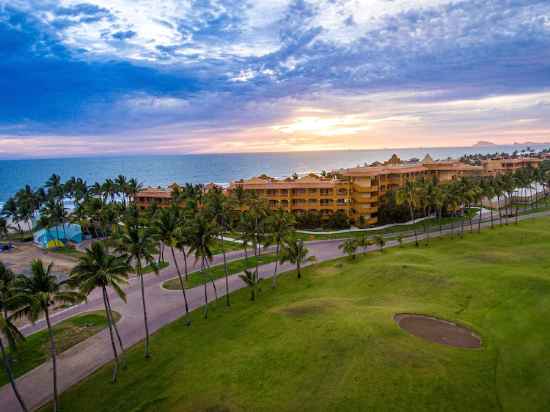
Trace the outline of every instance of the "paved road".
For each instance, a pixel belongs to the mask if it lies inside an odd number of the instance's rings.
[[[61,392],[76,384],[106,363],[112,360],[112,353],[107,329],[58,355],[59,387]],[[162,271],[158,277],[152,274],[146,275],[145,288],[148,305],[149,326],[152,332],[181,317],[185,311],[181,292],[163,290],[160,285],[166,280],[172,278],[177,274],[171,261],[170,266]],[[138,279],[132,278],[126,288],[127,296],[127,304],[112,295],[112,308],[122,315],[118,325],[125,346],[129,347],[143,339],[144,335],[140,291]],[[51,362],[47,362],[17,379],[17,384],[29,407],[34,410],[52,398],[51,376]],[[310,253],[315,256],[317,262],[329,260],[342,256],[338,246],[343,240],[325,240],[308,242]],[[103,310],[103,304],[99,291],[94,291],[89,297],[88,302],[55,314],[52,322],[57,323],[76,314],[94,310]],[[19,406],[8,384],[0,389],[0,404],[2,412],[20,411]],[[204,292],[202,286],[188,290],[188,298],[191,310],[202,306],[204,302]],[[236,274],[229,277],[229,292],[234,291],[245,286]],[[260,274],[262,278],[270,277],[273,272],[274,262],[260,267]],[[27,335],[45,327],[44,322],[40,321],[34,325],[24,328],[23,332]],[[225,294],[225,278],[216,281],[219,297]],[[550,215],[550,211],[521,216],[520,220]],[[230,260],[242,258],[242,252],[232,252],[227,255]],[[282,272],[294,269],[292,265],[283,264],[278,271]],[[213,264],[223,263],[222,256],[214,256]],[[213,287],[209,287],[209,300],[214,299]],[[179,253],[176,258],[183,269],[183,259]],[[387,247],[397,246],[397,241],[388,241]],[[414,238],[408,237],[403,242],[413,242]],[[377,250],[376,246],[370,246],[368,251]],[[444,229],[442,235],[449,234],[449,229]],[[438,237],[440,233],[431,233],[431,237]],[[490,223],[484,223],[481,227],[487,227]],[[164,254],[171,260],[170,253]]]

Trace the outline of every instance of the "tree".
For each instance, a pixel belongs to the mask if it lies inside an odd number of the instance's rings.
[[[217,292],[215,283],[213,279],[207,277],[206,269],[213,257],[211,249],[211,245],[217,234],[217,224],[203,211],[201,211],[197,214],[196,214],[189,224],[189,234],[190,248],[189,253],[193,253],[195,256],[195,260],[201,262],[201,273],[204,278],[204,297],[205,301],[204,316],[205,320],[208,316],[208,297],[207,284],[209,279],[213,286],[216,299],[217,299]]]
[[[366,253],[369,245],[368,234],[369,233],[365,231],[361,236],[357,238],[357,243],[358,247],[361,247],[363,251],[363,253]]]
[[[128,273],[130,270],[127,259],[123,256],[117,256],[109,254],[102,242],[94,242],[90,248],[86,250],[85,255],[79,258],[77,265],[72,270],[70,276],[70,280],[72,284],[80,289],[81,293],[87,296],[96,288],[101,289],[111,342],[115,364],[113,370],[112,381],[116,382],[119,365],[119,357],[113,332],[116,327],[109,299],[107,288],[112,288],[121,299],[126,303],[126,295],[122,288],[123,285],[127,283]],[[120,335],[116,332],[122,353],[124,349]]]
[[[275,253],[276,257],[274,271],[272,278],[272,287],[276,287],[276,279],[280,254],[281,245],[284,239],[292,232],[295,221],[294,216],[287,212],[282,210],[276,210],[268,219],[268,224],[270,235],[268,244],[271,243],[275,244]]]
[[[52,359],[54,403],[54,411],[59,411],[59,403],[57,383],[57,361],[56,346],[50,316],[50,307],[55,303],[64,303],[74,304],[83,300],[84,298],[82,294],[70,289],[66,281],[59,281],[51,272],[53,262],[46,266],[39,258],[32,262],[31,270],[32,274],[30,277],[20,276],[16,282],[14,300],[21,303],[21,307],[15,312],[15,316],[25,316],[33,323],[43,314],[45,317],[50,343],[50,352]]]
[[[375,243],[380,247],[380,251],[383,252],[384,248],[384,247],[386,243],[385,239],[383,235],[378,235],[376,236],[375,237]]]
[[[220,189],[214,188],[207,193],[206,200],[207,209],[218,226],[218,231],[221,241],[221,247],[222,251],[225,280],[225,285],[226,291],[225,290],[226,306],[230,307],[229,278],[229,274],[225,248],[224,233],[231,230],[231,211],[234,209],[232,199],[226,197]]]
[[[17,227],[19,232],[22,233],[22,229],[20,223],[21,219],[18,212],[17,201],[13,198],[9,198],[4,204],[0,214],[11,221]]]
[[[11,366],[12,362],[10,353],[15,351],[19,342],[24,340],[23,336],[16,326],[12,321],[12,317],[8,316],[8,311],[17,308],[12,304],[13,290],[14,284],[16,277],[13,272],[6,267],[0,261],[0,352],[3,362],[3,366],[15,396],[24,412],[28,411],[25,403],[21,395],[18,390],[12,370]],[[4,336],[6,338],[9,348],[9,352],[7,351],[3,341]]]
[[[480,186],[481,192],[481,197],[487,199],[489,206],[490,213],[491,229],[495,228],[494,227],[494,217],[492,204],[492,200],[496,195],[494,184],[494,179],[490,177],[481,180]],[[482,212],[480,210],[480,221],[482,216]],[[483,201],[481,201],[481,208],[483,208]]]
[[[145,345],[144,352],[145,358],[150,358],[149,339],[149,331],[143,273],[143,264],[152,266],[155,274],[158,274],[158,269],[155,263],[154,255],[157,251],[156,242],[154,238],[154,234],[150,228],[146,227],[140,227],[138,223],[127,221],[124,227],[124,231],[119,235],[117,249],[118,252],[124,253],[129,265],[133,265],[131,270],[139,276],[140,283],[145,334]]]
[[[359,245],[356,239],[350,238],[351,239],[347,239],[338,246],[338,248],[348,255],[351,259],[351,260],[355,260],[356,256],[356,253]]]
[[[179,220],[179,210],[174,204],[172,207],[160,210],[157,218],[154,223],[154,229],[160,241],[167,245],[170,249],[183,295],[186,313],[186,319],[189,312],[189,308],[185,286],[174,249],[177,247],[178,241],[178,236],[177,231]]]
[[[250,289],[251,291],[251,296],[250,300],[255,302],[256,294],[257,286],[258,286],[261,280],[258,275],[259,274],[254,271],[246,270],[244,270],[244,274],[240,274],[239,277]]]
[[[284,239],[280,256],[280,263],[289,262],[296,265],[297,277],[299,280],[301,277],[301,268],[304,263],[311,262],[315,260],[314,256],[308,256],[309,251],[306,247],[303,240],[296,238],[293,234]]]
[[[407,180],[405,184],[402,188],[397,191],[396,200],[397,204],[405,204],[408,206],[411,219],[414,227],[415,245],[419,246],[417,233],[417,229],[415,225],[415,210],[417,206],[418,200],[418,190],[417,183],[413,180]]]

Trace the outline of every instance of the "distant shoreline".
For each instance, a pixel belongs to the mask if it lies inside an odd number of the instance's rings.
[[[422,150],[426,151],[433,150],[458,149],[467,149],[498,147],[550,147],[550,142],[536,143],[538,142],[516,142],[508,144],[501,144],[488,141],[481,141],[472,145],[462,146],[432,146],[398,147],[368,148],[346,149],[307,150],[293,151],[238,152],[214,152],[192,153],[137,153],[97,154],[56,157],[10,157],[6,158],[0,157],[0,161],[39,161],[75,159],[98,159],[103,158],[107,159],[120,158],[164,157],[170,157],[187,156],[191,157],[210,156],[246,156],[269,155],[292,155],[334,152],[366,152],[389,151],[407,151]]]
[[[44,159],[0,160],[0,205],[28,183],[33,188],[42,186],[53,173],[60,175],[63,181],[73,176],[81,177],[90,184],[123,174],[128,177],[134,177],[146,186],[167,186],[173,183],[205,183],[227,184],[235,180],[246,179],[263,174],[275,177],[291,176],[294,172],[300,175],[312,172],[318,173],[324,170],[328,171],[385,161],[394,153],[404,160],[415,158],[421,159],[427,154],[436,159],[459,158],[464,155],[480,154],[509,153],[520,151],[528,146],[539,151],[550,146],[542,144],[525,146],[509,145],[482,147],[461,146],[455,147],[410,148],[354,150],[330,150],[310,152],[222,154],[162,155],[136,155]]]

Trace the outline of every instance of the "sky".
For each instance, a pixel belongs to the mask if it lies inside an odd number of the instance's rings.
[[[0,0],[0,158],[52,157],[90,155],[252,152],[449,146],[468,146],[482,140],[502,144],[517,142],[550,142],[550,0],[191,0]]]

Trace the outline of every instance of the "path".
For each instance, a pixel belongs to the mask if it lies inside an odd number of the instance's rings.
[[[113,360],[108,333],[105,329],[98,334],[76,345],[58,356],[59,387],[62,392],[80,381],[105,364]],[[160,286],[166,280],[172,278],[177,274],[172,263],[168,268],[162,270],[159,276],[148,274],[145,278],[145,289],[148,305],[149,325],[152,332],[181,317],[185,311],[181,292],[164,290]],[[130,347],[143,339],[144,335],[139,283],[138,278],[131,278],[126,289],[127,295],[127,304],[116,297],[112,298],[113,309],[122,315],[119,325],[119,330],[126,347]],[[26,401],[29,408],[33,410],[49,401],[52,395],[51,378],[51,362],[47,362],[17,379],[18,386]],[[342,252],[337,247],[343,240],[323,240],[308,242],[307,246],[318,262],[329,260],[342,256]],[[55,314],[53,320],[56,323],[82,312],[104,309],[99,292],[95,291],[89,297],[88,302]],[[20,411],[19,406],[8,384],[0,388],[0,403],[2,412]],[[203,287],[188,289],[189,308],[195,309],[203,305]],[[245,286],[236,274],[229,277],[229,291],[234,291]],[[274,262],[260,267],[260,277],[270,277],[273,272]],[[26,335],[43,328],[43,320],[22,330]],[[225,278],[220,278],[216,282],[219,295],[223,297],[225,290]],[[529,219],[550,215],[550,211],[521,216],[520,220]],[[232,260],[242,257],[242,251],[227,253],[228,258]],[[279,273],[294,269],[294,265],[284,264],[279,266]],[[223,263],[222,256],[216,255],[212,264]],[[387,248],[398,245],[397,241],[387,241]],[[209,287],[209,300],[214,298],[212,288]],[[407,237],[403,242],[414,242],[414,237]],[[182,257],[178,253],[178,262],[183,269]],[[441,234],[445,235],[450,233],[449,229],[444,229]],[[431,233],[430,237],[438,237],[441,233]],[[377,246],[370,246],[368,251],[376,250]],[[484,223],[481,227],[488,227],[490,223]],[[419,239],[423,239],[423,235],[419,235]]]

